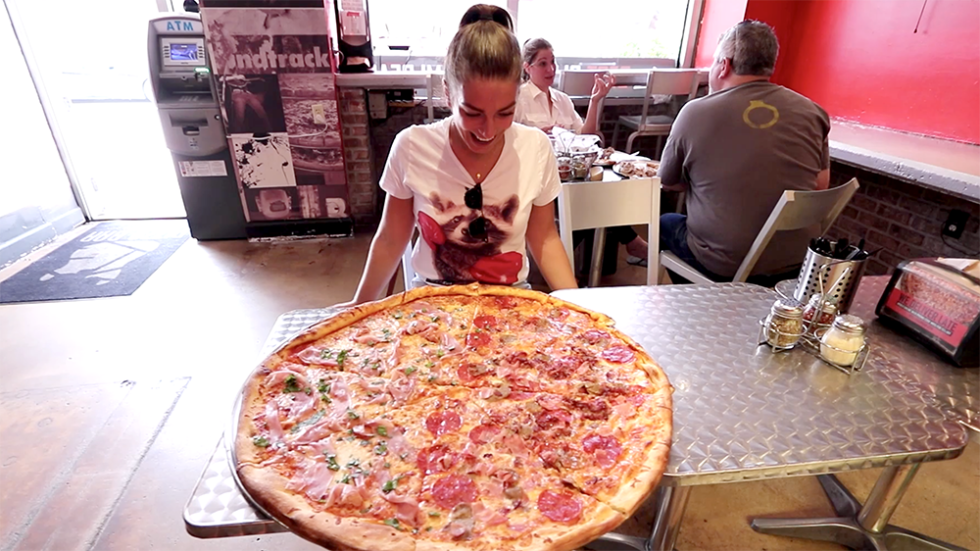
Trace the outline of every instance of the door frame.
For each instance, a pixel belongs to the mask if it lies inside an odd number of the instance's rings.
[[[31,1],[29,0],[2,0],[11,23],[15,39],[19,46],[54,141],[64,166],[72,192],[87,222],[93,221],[92,209],[82,190],[75,167],[67,147],[63,131],[55,114],[59,113],[53,103],[29,39],[21,36],[21,31],[26,28],[18,11],[17,1]],[[159,13],[172,12],[168,0],[155,0]]]

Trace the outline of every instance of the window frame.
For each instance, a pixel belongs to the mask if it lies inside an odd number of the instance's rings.
[[[557,57],[556,62],[560,69],[564,69],[639,68],[672,67],[693,68],[705,0],[688,0],[683,32],[676,60],[669,58],[631,57]],[[377,72],[443,72],[443,56],[413,56],[410,51],[404,52],[374,45],[375,67],[386,67]],[[520,33],[519,0],[507,0],[507,8],[513,18],[516,32]],[[387,51],[379,52],[382,48]]]

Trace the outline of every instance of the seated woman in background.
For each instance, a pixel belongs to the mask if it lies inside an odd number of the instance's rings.
[[[585,120],[577,113],[569,96],[562,92],[551,88],[556,76],[556,64],[552,45],[544,38],[534,38],[525,42],[522,51],[524,76],[525,82],[520,86],[514,120],[518,123],[539,128],[549,134],[555,126],[583,134],[596,134],[600,100],[606,97],[616,80],[612,74],[596,75],[587,113]],[[608,228],[607,236],[626,246],[628,256],[627,261],[631,264],[646,266],[647,261],[648,245],[630,226]],[[576,247],[587,235],[587,231],[579,231],[573,235]]]
[[[525,82],[520,87],[514,121],[518,123],[539,128],[548,133],[556,126],[581,134],[596,134],[600,100],[606,97],[615,82],[615,78],[611,74],[595,75],[595,80],[585,121],[577,112],[569,96],[561,91],[551,88],[556,76],[555,58],[551,44],[543,38],[537,38],[526,41],[523,47],[523,66]]]

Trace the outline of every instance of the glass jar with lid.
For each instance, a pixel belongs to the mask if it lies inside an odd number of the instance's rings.
[[[803,332],[803,323],[802,319],[803,309],[796,301],[780,298],[772,305],[770,313],[765,322],[765,333],[768,344],[777,349],[787,349],[795,346]]]
[[[853,315],[841,315],[836,318],[831,326],[821,338],[820,351],[821,356],[827,360],[842,367],[849,367],[853,365],[858,355],[865,345],[865,327],[862,319]]]
[[[830,327],[837,315],[837,305],[829,300],[824,300],[824,296],[819,293],[814,293],[804,308],[802,315],[806,333],[819,338]]]

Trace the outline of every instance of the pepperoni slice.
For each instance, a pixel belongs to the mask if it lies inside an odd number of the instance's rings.
[[[470,430],[469,435],[470,440],[477,444],[485,444],[491,441],[500,431],[500,427],[488,424],[482,424]]]
[[[584,340],[590,344],[596,344],[605,339],[607,339],[611,336],[608,332],[594,329],[587,331],[582,335]]]
[[[490,342],[490,336],[488,332],[482,330],[478,331],[474,331],[468,334],[466,339],[468,346],[475,348],[488,345]]]
[[[435,502],[444,509],[451,510],[458,505],[462,503],[471,503],[475,501],[477,493],[477,489],[475,483],[467,476],[452,474],[439,479],[433,484],[432,493]]]
[[[635,360],[635,354],[631,349],[624,346],[615,346],[617,347],[612,347],[605,350],[600,354],[602,358],[614,363],[628,363]]]
[[[618,440],[611,436],[605,436],[594,434],[586,437],[583,441],[583,448],[586,452],[595,456],[600,466],[607,468],[615,464],[622,452],[622,448]]]
[[[445,434],[459,430],[459,427],[463,426],[463,420],[455,413],[451,411],[437,411],[428,417],[425,421],[425,427],[437,438]]]
[[[482,315],[478,316],[474,319],[474,325],[480,328],[485,330],[496,329],[497,325],[497,320],[494,316]]]
[[[549,490],[545,490],[539,496],[537,502],[538,508],[544,516],[553,521],[570,524],[580,520],[582,513],[582,506],[577,497],[567,492],[556,492]]]
[[[423,474],[427,475],[446,471],[451,468],[457,460],[445,445],[436,445],[425,448],[418,453],[417,460],[418,467]]]

